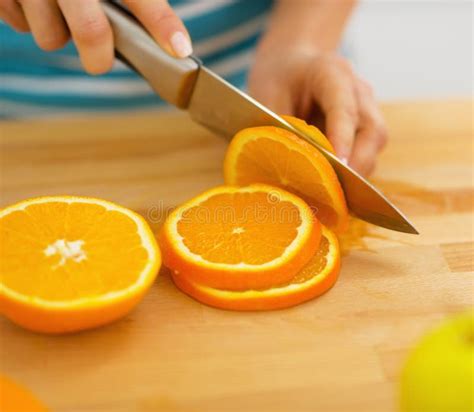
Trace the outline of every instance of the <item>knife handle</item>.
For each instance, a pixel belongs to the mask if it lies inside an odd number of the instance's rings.
[[[112,1],[103,1],[102,5],[112,27],[114,38],[114,45],[117,57],[123,61],[144,77],[158,95],[170,103],[182,109],[187,108],[199,70],[199,63],[192,58],[177,59],[167,54],[155,41],[142,25],[125,9]]]

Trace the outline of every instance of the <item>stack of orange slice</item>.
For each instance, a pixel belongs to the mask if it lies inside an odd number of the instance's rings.
[[[176,209],[166,220],[159,237],[164,264],[170,268],[173,281],[182,291],[201,302],[219,308],[237,310],[264,310],[290,307],[320,295],[332,287],[337,279],[340,267],[340,250],[335,232],[343,232],[348,225],[348,212],[343,193],[334,171],[328,162],[318,150],[292,133],[276,127],[256,127],[243,130],[234,137],[227,152],[224,164],[225,186],[209,190]],[[329,151],[332,147],[319,130],[298,119],[286,117],[296,128],[303,130]]]
[[[221,308],[240,310],[258,310],[284,308],[306,301],[327,291],[337,281],[340,265],[340,254],[336,234],[347,228],[348,212],[343,193],[334,171],[323,155],[311,145],[288,131],[274,127],[257,127],[243,130],[236,135],[230,145],[224,163],[225,186],[214,188],[196,197],[175,210],[167,219],[159,235],[164,264],[169,267],[175,284],[186,293],[204,303]],[[154,281],[161,264],[161,255],[152,232],[142,217],[127,209],[104,200],[69,196],[54,196],[27,200],[0,210],[0,313],[25,328],[44,333],[67,333],[104,325],[124,316],[136,306]],[[319,130],[298,119],[285,117],[294,127],[305,132],[329,151],[332,147]]]

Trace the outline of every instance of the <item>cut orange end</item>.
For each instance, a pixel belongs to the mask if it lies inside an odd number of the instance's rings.
[[[1,375],[0,376],[0,411],[5,412],[47,412],[48,410],[35,396],[26,389],[7,378]]]
[[[347,228],[349,216],[343,192],[334,170],[326,159],[315,147],[288,131],[277,127],[265,126],[245,129],[236,134],[229,146],[224,163],[224,174],[226,184],[235,185],[246,185],[254,183],[264,183],[280,187],[291,192],[305,200],[314,210],[319,220],[331,229],[339,233]]]
[[[96,199],[64,196],[29,199],[0,211],[0,312],[23,327],[39,332],[52,333],[65,333],[95,327],[115,320],[125,315],[137,304],[155,278],[161,263],[160,253],[153,235],[145,220],[134,212],[106,201]]]
[[[323,133],[316,127],[312,125],[307,124],[304,120],[291,116],[287,115],[280,116],[298,130],[304,133],[330,152],[335,153],[333,146]]]
[[[221,186],[207,191],[174,210],[167,219],[160,234],[160,244],[165,265],[174,271],[187,274],[199,283],[214,287],[235,290],[254,288],[266,288],[277,283],[288,281],[306,264],[318,248],[321,234],[321,225],[314,217],[310,208],[304,201],[292,194],[278,188],[265,185],[253,185],[246,187]]]
[[[320,247],[305,267],[287,283],[263,290],[232,291],[213,288],[196,283],[184,273],[172,274],[172,279],[180,290],[199,301],[208,305],[223,309],[246,311],[255,310],[266,310],[287,308],[302,303],[322,294],[331,288],[337,280],[340,268],[340,256],[337,238],[333,232],[323,227]]]

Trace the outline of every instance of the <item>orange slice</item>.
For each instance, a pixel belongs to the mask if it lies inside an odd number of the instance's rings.
[[[291,116],[287,115],[280,116],[298,130],[304,133],[326,149],[331,152],[335,153],[333,146],[330,142],[320,130],[316,127],[312,125],[307,124],[304,120]]]
[[[226,184],[233,185],[246,185],[254,183],[262,183],[280,187],[302,198],[312,207],[320,221],[331,229],[340,233],[347,228],[349,216],[343,192],[334,170],[326,159],[315,147],[288,131],[280,128],[268,126],[245,129],[237,133],[230,144],[225,157],[224,166],[224,175]]]
[[[30,199],[0,210],[0,310],[2,314],[23,327],[39,332],[52,333],[72,332],[105,324],[124,316],[138,303],[155,278],[161,263],[160,253],[153,235],[144,219],[136,213],[106,201],[89,198],[63,196]]]
[[[237,290],[252,288],[264,288],[290,280],[309,260],[318,248],[322,226],[314,217],[310,208],[303,200],[281,189],[265,185],[253,185],[246,187],[221,186],[207,191],[174,210],[167,219],[160,234],[160,244],[165,265],[175,271],[186,273],[197,282],[213,287]]]
[[[324,293],[334,285],[338,277],[340,266],[340,256],[337,238],[333,232],[323,227],[320,247],[305,267],[287,283],[263,290],[230,291],[208,287],[195,282],[184,273],[172,274],[172,278],[177,287],[185,293],[203,303],[217,308],[243,311],[281,309],[293,306],[309,300]]]

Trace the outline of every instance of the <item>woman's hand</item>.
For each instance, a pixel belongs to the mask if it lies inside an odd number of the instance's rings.
[[[45,50],[51,51],[63,47],[71,36],[78,49],[84,69],[91,74],[100,74],[108,71],[112,67],[114,59],[113,38],[111,27],[98,0],[0,0],[0,18],[22,33],[31,31],[38,46]],[[168,53],[177,57],[187,57],[193,52],[188,32],[181,21],[174,12],[166,0],[124,0],[124,3],[148,30],[155,39]]]
[[[275,50],[269,53],[259,51],[249,78],[250,94],[277,113],[294,115],[322,128],[333,145],[339,158],[346,162],[362,174],[367,175],[373,170],[378,152],[382,149],[387,139],[387,134],[382,116],[379,110],[370,87],[366,82],[356,76],[348,62],[337,54],[293,47],[289,51]]]

